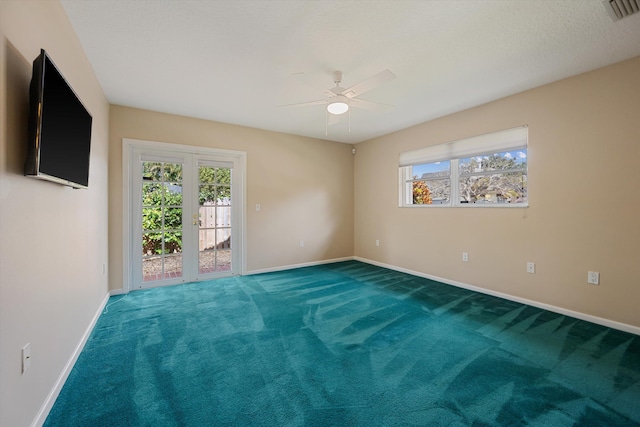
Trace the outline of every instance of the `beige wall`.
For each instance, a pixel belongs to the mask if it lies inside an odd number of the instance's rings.
[[[110,289],[123,288],[122,259],[122,138],[130,138],[160,142],[246,151],[247,155],[247,230],[247,270],[252,271],[353,256],[353,157],[350,145],[278,133],[238,126],[118,106],[111,106],[109,181],[109,233]],[[305,248],[299,248],[299,240],[305,240]],[[261,211],[256,213],[255,204],[261,204]]]
[[[357,256],[486,289],[640,327],[640,262],[638,246],[640,241],[640,180],[638,176],[638,162],[640,158],[640,128],[638,122],[640,107],[640,57],[631,60],[551,84],[359,144],[355,162],[355,252]],[[403,151],[522,125],[529,124],[529,209],[471,208],[398,208],[398,154]],[[586,280],[588,270],[601,272],[601,286],[587,285]],[[526,274],[527,261],[536,262],[536,274]],[[469,252],[469,263],[461,262],[462,251]],[[375,246],[375,239],[382,241],[380,247]]]
[[[0,0],[0,219],[0,426],[26,426],[32,423],[107,294],[108,281],[102,265],[108,261],[107,230],[108,105],[91,67],[61,6],[56,0],[28,1]],[[93,116],[93,130],[89,190],[78,190],[24,177],[22,173],[26,153],[28,102],[28,89],[31,73],[31,63],[41,49],[47,50]],[[31,369],[21,375],[21,349],[26,343],[31,343]]]

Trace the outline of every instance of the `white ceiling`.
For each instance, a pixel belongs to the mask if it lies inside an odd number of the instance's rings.
[[[602,0],[399,0],[349,1],[251,0],[61,0],[110,103],[348,143],[356,143],[577,74],[640,55],[640,13],[613,22]],[[327,90],[333,87],[332,70],[344,72],[342,87],[349,87],[385,69],[391,70],[398,77],[361,97],[396,106],[385,112],[352,109],[350,134],[347,119],[329,127],[325,136],[325,111],[323,105],[300,108],[283,108],[278,105],[322,99],[324,95],[297,80],[292,74],[301,72]]]

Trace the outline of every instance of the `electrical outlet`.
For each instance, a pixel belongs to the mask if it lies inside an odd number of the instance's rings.
[[[31,356],[30,351],[30,343],[28,343],[21,349],[22,355],[22,374],[23,374],[29,369],[30,365]]]
[[[380,241],[379,240],[375,240],[375,244],[376,246],[380,246]]]
[[[305,240],[300,240],[299,244],[300,248],[303,248],[305,244],[304,241]]]
[[[588,271],[588,277],[587,282],[590,284],[599,285],[599,272]]]
[[[469,254],[467,252],[463,252],[462,255],[462,261],[464,262],[468,262],[469,260]]]
[[[535,263],[531,262],[527,262],[527,272],[533,274],[535,273]]]
[[[255,206],[255,210],[258,212],[262,211],[261,210],[261,206],[260,204],[256,204]]]

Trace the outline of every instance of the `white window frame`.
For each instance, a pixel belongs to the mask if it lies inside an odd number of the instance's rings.
[[[527,184],[527,201],[522,203],[496,203],[484,204],[460,202],[459,185],[460,176],[459,165],[459,160],[471,157],[496,154],[498,153],[519,150],[527,150],[528,157],[528,125],[518,127],[422,148],[400,153],[399,160],[399,207],[438,208],[458,207],[473,208],[523,208],[529,206],[529,189]],[[421,179],[413,179],[411,166],[440,162],[443,161],[450,161],[450,199],[448,204],[413,204],[413,197],[412,182]],[[513,172],[514,170],[486,171],[468,174],[472,176],[506,173]],[[528,183],[528,161],[525,175],[526,173]]]

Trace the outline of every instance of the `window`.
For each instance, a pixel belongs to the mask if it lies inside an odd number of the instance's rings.
[[[409,175],[410,179],[407,180],[407,192],[410,197],[410,204],[449,204],[451,196],[451,162],[448,161],[425,164],[421,164],[407,167],[410,169]]]
[[[400,206],[527,206],[527,150],[528,130],[526,126],[401,153],[400,158]]]

